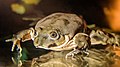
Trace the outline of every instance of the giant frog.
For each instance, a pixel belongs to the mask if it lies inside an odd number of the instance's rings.
[[[54,13],[38,21],[36,25],[35,24],[35,28],[31,28],[26,30],[21,31],[15,35],[14,35],[12,39],[5,40],[8,41],[13,41],[13,46],[11,50],[13,51],[14,50],[14,46],[17,45],[20,50],[20,54],[22,50],[22,48],[20,46],[20,41],[24,42],[25,41],[29,40],[33,40],[35,48],[42,48],[48,50],[58,51],[73,50],[67,54],[66,57],[67,58],[69,56],[74,56],[74,54],[79,54],[77,53],[82,52],[88,55],[89,55],[89,51],[88,53],[87,50],[90,46],[95,45],[101,44],[104,45],[109,45],[107,44],[115,45],[119,46],[119,40],[120,36],[116,34],[112,33],[106,32],[105,31],[100,29],[96,29],[88,28],[85,21],[82,17],[75,15],[77,14],[63,13]]]
[[[106,30],[97,28],[98,29],[94,28],[95,29],[91,28],[88,28],[85,21],[82,17],[77,16],[76,14],[62,13],[55,13],[53,14],[52,14],[46,17],[39,21],[38,22],[35,27],[35,29],[37,33],[37,35],[34,40],[34,46],[37,48],[41,48],[49,50],[59,51],[68,50],[72,50],[72,49],[76,51],[76,49],[80,49],[83,50],[89,48],[89,46],[101,44],[104,45],[109,45],[107,44],[115,45],[119,46],[119,40],[120,36],[116,34],[111,32],[107,32]]]

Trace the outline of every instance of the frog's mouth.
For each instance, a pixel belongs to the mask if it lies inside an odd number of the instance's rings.
[[[60,46],[56,46],[56,44],[52,44],[48,47],[46,48],[41,46],[37,46],[37,48],[43,48],[44,49],[57,51],[68,50],[75,48],[77,45],[75,44],[73,39],[69,39],[71,38],[67,35],[65,35],[65,42],[61,45]]]

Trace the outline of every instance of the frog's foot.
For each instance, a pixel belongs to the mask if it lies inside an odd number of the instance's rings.
[[[87,50],[82,50],[82,54],[84,54],[86,56],[90,55],[89,54]]]
[[[74,49],[74,50],[68,53],[65,58],[67,59],[69,57],[75,58],[73,57],[79,53],[82,53],[80,54],[87,56],[90,54],[87,52],[87,48],[86,50],[82,50]]]
[[[80,66],[81,67],[89,67],[89,65],[87,61],[82,57],[85,55],[86,56],[90,55],[89,54],[86,50],[82,50],[74,49],[74,50],[70,52],[66,55],[66,60],[69,56],[70,58],[71,56],[74,61],[75,57],[73,57],[79,53],[81,53],[82,54],[80,58],[82,63]],[[84,54],[84,55],[83,55],[83,54]]]
[[[70,52],[67,54],[66,55],[65,59],[66,57],[66,60],[69,56],[70,57],[74,58],[75,54],[81,53],[80,52],[80,50],[76,49],[74,49],[74,50]]]

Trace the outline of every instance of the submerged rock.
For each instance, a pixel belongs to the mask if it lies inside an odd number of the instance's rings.
[[[44,55],[40,56],[36,58],[33,58],[32,62],[31,67],[110,67],[110,65],[114,63],[114,55],[115,55],[114,53],[110,53],[104,50],[91,49],[86,51],[90,54],[88,55],[86,55],[81,53],[77,54],[73,57],[70,57],[66,58],[66,54],[70,52],[71,51],[66,51],[56,52],[52,51]]]

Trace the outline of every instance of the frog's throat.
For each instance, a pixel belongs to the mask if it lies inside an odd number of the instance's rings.
[[[76,47],[78,45],[75,44],[73,38],[71,41],[70,38],[68,35],[65,35],[65,41],[62,45],[55,47],[48,48],[51,50],[58,51],[66,50],[70,50]]]
[[[57,49],[58,47],[58,49],[63,47],[67,45],[70,40],[70,37],[67,35],[65,35],[65,42],[61,45],[56,47],[52,47]]]

